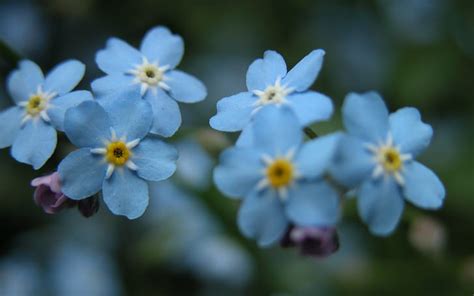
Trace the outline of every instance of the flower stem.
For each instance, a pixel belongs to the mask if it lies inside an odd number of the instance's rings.
[[[304,130],[304,133],[309,137],[307,138],[314,139],[318,137],[318,135],[309,127],[304,127],[303,132]]]

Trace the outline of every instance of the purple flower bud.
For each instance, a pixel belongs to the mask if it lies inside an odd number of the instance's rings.
[[[49,214],[53,214],[57,213],[63,209],[63,208],[73,206],[75,202],[67,198],[61,191],[61,187],[59,178],[59,174],[56,172],[52,174],[42,177],[37,178],[31,181],[31,186],[36,187],[34,195],[34,200],[36,204],[42,208],[45,212]]]
[[[339,240],[337,232],[334,227],[304,227],[290,226],[287,232],[281,242],[282,247],[297,247],[302,255],[317,257],[326,257],[337,251],[339,247]]]

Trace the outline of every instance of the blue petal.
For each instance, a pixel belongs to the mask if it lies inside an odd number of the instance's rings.
[[[63,95],[69,92],[76,87],[83,77],[85,72],[85,65],[77,60],[68,60],[56,66],[46,77],[44,85],[44,91],[54,92],[60,95]]]
[[[374,142],[385,141],[387,136],[389,126],[388,117],[388,111],[383,100],[377,92],[368,92],[361,94],[351,93],[346,96],[342,109],[344,124],[349,134],[359,137],[366,141]]]
[[[166,78],[165,83],[171,88],[170,95],[175,99],[180,102],[187,103],[194,103],[203,100],[207,96],[207,92],[206,88],[202,82],[193,76],[178,70],[174,70],[166,73]]]
[[[426,209],[437,209],[442,207],[445,196],[445,189],[442,183],[436,175],[431,170],[420,163],[414,161],[405,164],[404,178],[405,178],[404,192],[405,198],[416,206]]]
[[[262,108],[254,117],[254,145],[271,156],[279,154],[285,154],[291,149],[298,148],[302,142],[303,137],[302,128],[294,112],[288,106],[281,106],[269,105]]]
[[[309,91],[304,93],[296,93],[288,96],[287,99],[297,115],[300,121],[301,125],[308,125],[316,122],[328,120],[332,116],[334,108],[331,99],[324,95],[316,92]]]
[[[46,161],[50,158],[56,148],[57,138],[56,130],[49,124],[40,119],[28,121],[20,130],[12,145],[11,154],[17,161],[31,165],[36,170],[42,167]]]
[[[108,179],[103,182],[103,196],[104,200],[111,212],[117,215],[123,215],[130,219],[134,219],[140,217],[147,208],[149,199],[149,191],[147,182],[140,178],[133,172],[127,169],[118,170]]]
[[[304,143],[296,158],[295,162],[298,170],[305,178],[316,178],[322,176],[326,171],[332,162],[336,151],[337,146],[341,137],[341,133],[335,133],[333,134],[326,135]]]
[[[242,130],[250,121],[256,98],[251,92],[243,92],[229,97],[226,97],[218,101],[217,106],[217,114],[210,119],[210,126],[217,130],[231,132]]]
[[[404,207],[404,201],[399,187],[394,180],[381,178],[377,180],[371,179],[363,183],[358,192],[358,207],[359,213],[363,221],[368,225],[371,232],[376,235],[386,236],[393,232],[397,225],[401,217]]]
[[[369,178],[374,168],[373,156],[364,145],[362,141],[350,135],[344,134],[340,139],[335,154],[332,165],[330,167],[330,172],[333,178],[339,183],[349,188],[353,188],[358,185],[366,179]]]
[[[389,118],[390,127],[394,142],[398,145],[403,153],[409,153],[415,156],[419,154],[429,146],[433,133],[431,126],[422,122],[420,114],[417,109],[408,107],[397,110],[399,111],[391,114]]]
[[[125,75],[120,73],[118,74],[113,74],[102,77],[95,80],[91,83],[91,87],[94,94],[98,97],[106,96],[118,92],[127,91],[131,89],[135,89],[139,90],[139,84],[133,84],[133,76]]]
[[[299,183],[290,191],[288,199],[285,205],[285,211],[288,218],[295,224],[299,226],[332,226],[339,220],[340,216],[339,195],[332,187],[328,185],[326,181],[317,181],[319,182],[303,183]]]
[[[124,73],[135,68],[136,65],[142,64],[142,54],[136,49],[132,47],[127,43],[117,38],[110,38],[107,42],[106,48],[98,52],[96,56],[96,62],[101,70],[107,74],[120,73]]]
[[[110,140],[111,136],[110,127],[111,129],[111,122],[105,110],[96,101],[85,101],[78,106],[70,109],[66,112],[64,124],[64,129],[70,141],[77,147],[87,147],[94,148],[103,147],[105,141]]]
[[[170,137],[176,133],[181,124],[181,115],[179,107],[175,100],[171,99],[162,89],[158,89],[156,96],[152,92],[148,92],[145,96],[145,100],[149,102],[152,108],[154,118],[151,130],[150,132],[164,137]]]
[[[318,49],[319,50],[314,50],[306,56],[297,64],[291,69],[283,80],[282,84],[294,89],[299,92],[305,91],[313,84],[317,77],[321,69],[323,61],[323,58],[325,54],[324,50]]]
[[[47,111],[52,123],[57,130],[62,131],[64,130],[64,119],[66,111],[70,108],[75,107],[85,101],[93,100],[92,94],[88,91],[75,91],[65,95],[55,98],[50,102],[50,107]]]
[[[240,230],[246,237],[256,239],[259,245],[263,247],[268,246],[280,240],[283,236],[287,228],[288,222],[285,216],[283,205],[276,195],[270,190],[266,190],[260,194],[255,191],[245,198],[239,211],[238,216],[238,225]]]
[[[168,178],[176,171],[176,162],[178,158],[177,150],[171,145],[164,142],[155,137],[148,137],[139,143],[139,144],[133,151],[133,156],[132,160],[138,167],[138,176],[149,181],[160,181]]]
[[[236,142],[235,146],[240,147],[253,147],[254,145],[254,132],[253,123],[251,120],[243,129]]]
[[[263,168],[260,154],[252,148],[246,148],[234,147],[225,150],[220,156],[219,160],[219,164],[214,170],[214,181],[219,190],[229,197],[239,198],[244,196],[256,187],[257,183],[263,178],[263,174],[261,172]]]
[[[148,31],[143,40],[140,49],[143,54],[151,61],[158,61],[159,65],[168,65],[172,68],[175,68],[181,60],[184,53],[184,43],[182,39],[179,35],[175,35],[170,32],[168,28],[161,27],[156,27]]]
[[[113,128],[119,138],[125,137],[127,141],[144,138],[149,132],[153,121],[153,113],[150,105],[147,101],[143,100],[138,92],[132,90],[129,91],[113,94],[103,98],[98,101],[108,114]]]
[[[1,112],[0,113],[0,149],[8,147],[12,145],[20,130],[21,126],[22,117],[24,113],[23,108],[17,107],[11,107]]]
[[[71,153],[58,165],[58,172],[61,178],[62,192],[68,197],[75,200],[83,199],[91,196],[97,193],[102,187],[103,181],[105,177],[107,168],[107,163],[103,160],[103,156],[90,154],[91,153],[89,148],[82,148]]]
[[[269,50],[264,53],[263,59],[257,59],[250,65],[248,70],[246,79],[247,87],[249,91],[260,90],[265,90],[266,87],[270,85],[274,85],[278,78],[282,78],[286,75],[287,71],[286,65],[284,60],[282,56],[275,51],[271,51]]]
[[[28,100],[31,94],[36,93],[38,86],[44,82],[44,77],[42,72],[38,65],[31,61],[27,60],[22,60],[19,64],[19,69],[13,71],[9,76],[7,80],[7,85],[8,91],[16,103]]]

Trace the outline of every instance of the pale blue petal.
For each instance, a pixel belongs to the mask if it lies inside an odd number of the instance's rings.
[[[103,181],[105,177],[107,168],[107,164],[101,155],[95,155],[91,153],[89,148],[82,148],[71,153],[58,165],[58,170],[61,180],[62,192],[68,197],[75,200],[83,199],[91,196],[99,192],[102,187]]]
[[[144,138],[149,132],[153,121],[153,113],[150,105],[147,101],[143,100],[138,92],[131,90],[110,95],[102,98],[98,101],[108,114],[113,129],[119,138],[125,137],[127,141]]]
[[[286,65],[284,60],[282,56],[275,51],[268,50],[264,54],[263,59],[258,59],[253,62],[249,67],[246,78],[247,85],[248,91],[260,90],[264,91],[266,87],[270,85],[274,85],[278,78],[282,78],[286,75],[287,71]]]
[[[91,83],[91,87],[94,94],[98,97],[106,96],[118,92],[127,91],[131,89],[135,89],[139,91],[141,85],[133,83],[133,77],[129,75],[126,75],[119,73],[113,74],[102,77],[95,80]]]
[[[44,90],[49,92],[53,92],[59,95],[63,95],[69,92],[77,86],[83,77],[85,72],[85,65],[77,60],[68,60],[58,65],[51,71],[47,74],[44,84]]]
[[[120,73],[124,73],[133,69],[138,65],[142,64],[142,54],[138,50],[134,48],[124,41],[117,38],[110,38],[107,42],[106,48],[97,52],[96,58],[96,62],[102,71],[108,74]]]
[[[273,194],[271,190],[266,190],[263,192],[259,193],[255,191],[248,195],[244,200],[238,213],[238,225],[240,230],[246,237],[256,239],[259,245],[263,247],[268,246],[277,242],[281,239],[286,231],[288,224],[288,222],[285,216],[283,205],[277,195]]]
[[[249,123],[252,116],[252,111],[255,109],[254,104],[257,99],[251,92],[243,92],[232,96],[223,98],[217,102],[217,114],[210,119],[210,126],[217,130],[231,132],[242,130]]]
[[[142,42],[140,49],[143,54],[151,61],[158,61],[160,66],[167,65],[174,69],[178,65],[181,60],[184,53],[184,43],[182,39],[179,35],[175,35],[170,32],[169,29],[160,26],[152,29],[147,32]]]
[[[349,134],[353,135],[367,141],[374,143],[386,140],[389,129],[388,111],[383,100],[377,92],[368,92],[362,94],[352,93],[348,94],[345,99],[342,110],[344,124]]]
[[[33,62],[29,60],[22,60],[19,64],[19,69],[13,71],[9,76],[7,80],[7,85],[8,91],[12,97],[17,104],[23,101],[28,100],[31,94],[36,93],[38,86],[44,82],[44,77],[42,72],[38,65]]]
[[[105,110],[96,101],[87,101],[80,104],[79,106],[69,109],[66,113],[64,124],[64,129],[70,141],[77,147],[87,147],[94,148],[103,147],[105,142],[106,141],[111,139],[111,122]]]
[[[430,144],[433,133],[431,126],[422,122],[420,114],[418,110],[410,107],[406,107],[398,110],[397,112],[391,114],[389,118],[391,132],[394,140],[395,144],[400,146],[400,150],[404,153],[408,153],[416,156],[426,149]]]
[[[261,161],[261,156],[258,152],[251,148],[246,148],[234,147],[225,150],[220,156],[219,160],[219,164],[214,170],[214,182],[220,191],[224,193],[227,196],[234,198],[240,198],[244,196],[252,190],[256,188],[257,183],[264,177],[261,172],[263,169],[263,165]]]
[[[238,138],[235,145],[238,147],[253,147],[254,145],[254,132],[253,123],[251,120],[244,128]]]
[[[369,227],[370,232],[376,235],[386,236],[392,233],[398,224],[404,209],[404,201],[398,184],[392,179],[379,178],[378,180],[370,179],[363,183],[358,192],[358,210],[362,219]]]
[[[295,93],[286,97],[300,121],[301,125],[308,125],[316,122],[328,120],[332,116],[334,108],[333,104],[330,98],[320,93],[316,92],[309,91],[304,93]]]
[[[165,83],[171,88],[170,95],[176,100],[180,102],[187,103],[193,103],[201,101],[207,96],[207,92],[206,88],[202,82],[193,76],[181,71],[177,70],[173,70],[166,73],[166,78]]]
[[[149,136],[139,143],[139,144],[133,151],[133,156],[132,160],[138,167],[138,176],[149,181],[160,181],[169,178],[176,171],[176,162],[178,158],[178,152],[173,146],[158,139],[157,137]]]
[[[424,209],[437,209],[442,207],[445,196],[445,189],[442,183],[439,179],[430,169],[418,162],[413,161],[405,164],[404,171],[404,181],[405,179],[404,192],[405,198],[412,203],[417,206]]]
[[[11,107],[7,109],[0,112],[0,149],[8,147],[12,145],[20,130],[22,118],[24,114],[24,109],[19,107]]]
[[[129,219],[135,219],[141,216],[147,208],[149,199],[149,191],[147,182],[140,178],[133,172],[127,169],[120,169],[115,171],[112,176],[104,181],[103,186],[103,195],[104,201],[113,214],[126,216]]]
[[[20,130],[12,145],[11,154],[17,161],[31,165],[36,170],[42,167],[51,156],[56,148],[57,138],[56,130],[49,124],[40,119],[36,120],[29,120]]]
[[[299,92],[305,91],[313,84],[317,77],[321,69],[325,53],[324,50],[318,49],[319,50],[314,50],[306,56],[291,69],[283,80],[282,84],[294,89]]]
[[[299,147],[303,140],[302,128],[294,112],[288,106],[281,106],[269,105],[262,108],[254,117],[254,145],[272,156],[279,154],[285,154],[291,149],[295,149]]]
[[[294,188],[290,190],[288,198],[285,205],[285,211],[288,219],[298,226],[332,226],[340,219],[340,209],[338,193],[325,181],[322,180],[317,182],[312,182],[298,183]]]
[[[332,162],[342,133],[335,133],[320,137],[304,143],[295,160],[298,171],[306,178],[316,178],[322,176],[326,171]]]
[[[88,91],[75,91],[65,95],[55,98],[50,102],[50,106],[47,113],[51,120],[51,122],[58,131],[64,131],[64,119],[66,111],[70,108],[75,107],[85,101],[89,101],[93,100],[92,94]]]
[[[163,90],[159,89],[156,96],[152,92],[148,92],[145,96],[145,100],[149,102],[152,108],[154,118],[153,121],[152,127],[150,132],[164,137],[170,137],[176,133],[181,124],[181,115],[179,107],[175,100],[171,99]]]

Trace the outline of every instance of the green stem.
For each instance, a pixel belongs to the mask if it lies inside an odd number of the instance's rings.
[[[303,132],[304,130],[304,132],[310,139],[314,139],[318,137],[318,135],[309,127],[304,127]]]

